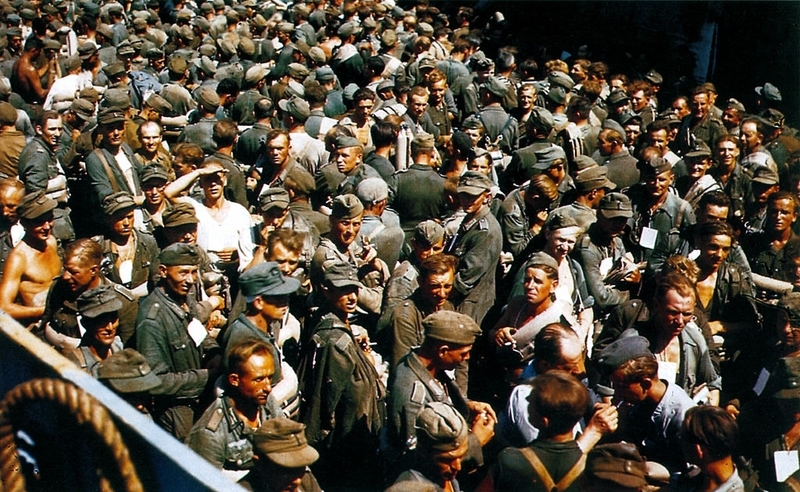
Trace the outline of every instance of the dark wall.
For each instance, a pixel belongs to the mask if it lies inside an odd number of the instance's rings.
[[[504,13],[506,22],[498,39],[491,41],[494,45],[513,44],[540,62],[561,56],[563,50],[574,55],[582,44],[588,46],[590,59],[607,61],[612,73],[621,72],[636,77],[655,67],[664,77],[665,82],[660,99],[662,109],[675,94],[686,93],[695,85],[706,80],[714,82],[720,94],[720,106],[728,97],[736,97],[749,109],[754,108],[756,94],[753,88],[769,81],[780,88],[784,99],[782,108],[790,123],[800,126],[800,93],[797,89],[800,83],[800,2],[536,2],[484,1],[472,4],[484,20],[497,10]],[[707,70],[695,70],[707,65]]]

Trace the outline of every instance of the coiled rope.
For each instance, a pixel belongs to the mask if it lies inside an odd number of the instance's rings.
[[[122,437],[114,422],[105,409],[98,401],[83,390],[63,380],[42,378],[28,381],[17,386],[8,392],[0,403],[0,478],[2,482],[0,489],[6,492],[16,492],[25,491],[25,480],[21,468],[15,440],[15,425],[22,416],[25,405],[37,401],[48,401],[60,405],[74,417],[76,425],[93,431],[97,439],[89,439],[90,444],[104,446],[108,452],[108,459],[98,465],[101,490],[108,491],[117,490],[131,492],[143,492],[143,487]]]

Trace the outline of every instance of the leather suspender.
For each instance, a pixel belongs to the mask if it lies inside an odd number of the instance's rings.
[[[568,488],[584,471],[586,460],[586,454],[582,454],[578,460],[560,481],[556,485],[545,466],[533,450],[530,447],[520,448],[521,453],[529,462],[547,490],[553,492],[562,492]]]

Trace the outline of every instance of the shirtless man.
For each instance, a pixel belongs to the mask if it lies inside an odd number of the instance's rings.
[[[0,282],[0,308],[22,323],[30,323],[38,320],[44,313],[45,303],[48,290],[54,278],[61,274],[62,263],[57,250],[57,242],[52,233],[54,217],[53,212],[58,202],[47,197],[42,190],[25,196],[17,208],[17,215],[25,231],[23,239],[10,253],[6,263],[2,282]]]
[[[40,106],[44,101],[48,92],[48,88],[42,86],[39,72],[33,63],[40,57],[43,47],[43,42],[35,36],[29,38],[25,43],[24,51],[20,58],[13,66],[11,79],[12,87],[27,103]]]

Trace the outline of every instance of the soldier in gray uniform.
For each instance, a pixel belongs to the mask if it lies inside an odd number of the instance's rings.
[[[220,362],[219,347],[215,339],[209,336],[205,328],[197,319],[197,304],[188,294],[193,287],[200,257],[194,246],[178,243],[168,247],[161,252],[159,269],[160,281],[154,290],[146,297],[141,300],[133,346],[145,356],[149,365],[155,368],[163,383],[160,396],[155,401],[155,422],[182,442],[189,434],[196,411],[204,410],[200,405],[200,398],[216,379]]]
[[[472,317],[476,323],[481,323],[484,317],[495,301],[495,276],[503,241],[500,225],[491,213],[487,203],[492,184],[488,177],[478,172],[468,171],[460,178],[457,190],[458,198],[465,215],[455,235],[447,241],[447,252],[459,258],[452,301],[458,311]]]
[[[418,133],[411,142],[411,157],[414,163],[408,169],[396,172],[389,182],[389,204],[399,215],[402,227],[408,239],[414,229],[421,221],[441,218],[446,209],[446,203],[444,191],[445,179],[436,172],[433,161],[435,140],[431,134]]]
[[[260,339],[251,338],[243,340],[231,347],[228,352],[228,370],[224,382],[224,393],[213,402],[193,426],[187,440],[187,445],[234,480],[241,478],[253,465],[253,445],[250,437],[266,420],[282,416],[280,408],[272,396],[272,380],[278,361],[273,357],[274,347]]]
[[[81,324],[86,330],[78,347],[69,354],[69,358],[90,374],[94,374],[97,365],[114,353],[121,351],[123,347],[122,341],[117,335],[117,329],[119,325],[119,310],[124,306],[112,286],[102,285],[96,288],[83,292],[77,299],[77,309],[81,317]]]
[[[199,144],[207,156],[216,152],[217,147],[212,137],[214,125],[217,121],[215,114],[220,105],[220,99],[215,90],[208,87],[201,87],[198,92],[197,97],[200,104],[198,109],[199,119],[194,123],[185,127],[178,137],[177,142],[189,142]],[[162,91],[162,96],[167,97]]]
[[[710,95],[707,89],[701,86],[693,90],[692,107],[692,113],[683,118],[676,141],[677,145],[676,153],[683,156],[692,146],[692,135],[695,139],[702,140],[709,148],[713,148],[719,138],[727,133],[723,122],[718,118],[712,114],[711,109]]]
[[[480,95],[483,108],[477,115],[484,125],[489,143],[489,150],[499,150],[509,156],[519,148],[519,128],[517,120],[503,109],[502,102],[508,91],[508,86],[504,84],[497,78],[490,76],[480,87]]]
[[[400,360],[392,375],[387,424],[388,428],[386,458],[394,461],[395,470],[409,467],[410,452],[416,443],[416,417],[426,404],[433,402],[442,402],[453,406],[462,417],[472,422],[471,433],[468,437],[469,449],[466,458],[473,468],[483,463],[482,447],[493,437],[497,417],[489,404],[468,400],[455,383],[445,371],[454,369],[464,361],[468,360],[474,341],[481,332],[477,324],[469,317],[455,312],[443,310],[427,316],[422,323],[425,333],[425,337],[420,347],[413,350]]]
[[[380,178],[380,174],[373,168],[363,163],[363,147],[360,141],[355,137],[341,136],[334,141],[334,149],[331,156],[332,162],[321,167],[315,176],[317,201],[322,205],[328,203],[331,198],[344,193],[353,193],[357,185],[365,179],[375,177]]]
[[[537,162],[537,152],[550,147],[552,144],[550,140],[555,124],[552,114],[546,109],[539,107],[534,107],[531,111],[527,126],[529,128],[528,139],[533,143],[514,152],[508,165],[504,171],[499,177],[499,183],[503,192],[507,194],[517,187],[523,184],[538,172],[534,167]]]
[[[366,178],[356,188],[355,193],[361,201],[364,207],[364,214],[361,232],[362,240],[367,243],[374,245],[378,252],[378,257],[392,268],[396,265],[404,242],[404,231],[400,228],[399,218],[393,211],[387,208],[388,194],[388,185],[380,178]]]

